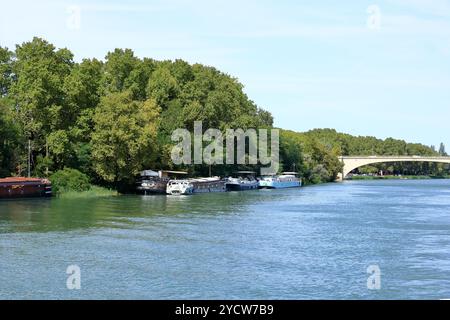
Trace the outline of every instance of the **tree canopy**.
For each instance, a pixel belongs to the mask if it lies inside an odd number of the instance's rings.
[[[35,37],[30,41],[17,45],[14,51],[0,47],[0,176],[25,175],[28,168],[28,146],[31,146],[31,171],[33,175],[47,176],[64,169],[75,169],[89,177],[91,181],[99,184],[112,185],[118,188],[132,186],[137,173],[144,168],[165,169],[169,168],[186,169],[193,175],[206,175],[209,171],[209,165],[197,165],[189,167],[178,167],[170,161],[170,150],[174,144],[170,138],[173,131],[178,128],[193,129],[194,121],[202,121],[204,130],[214,128],[224,131],[228,129],[273,129],[273,118],[271,113],[258,106],[246,95],[243,85],[235,78],[212,67],[199,64],[190,64],[180,59],[160,61],[137,57],[131,49],[116,49],[107,53],[103,61],[87,58],[75,63],[72,52],[65,48],[59,49],[44,39]],[[446,155],[444,144],[440,146],[439,152],[425,146],[392,139],[381,140],[373,137],[356,137],[329,129],[318,129],[303,133],[281,130],[280,145],[281,170],[297,170],[310,183],[333,181],[342,168],[337,156],[344,155],[389,155],[393,154],[424,155]],[[257,165],[239,167],[227,165],[215,165],[213,174],[227,175],[238,169],[258,169]]]

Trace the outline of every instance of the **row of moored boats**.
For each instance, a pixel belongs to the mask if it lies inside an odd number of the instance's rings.
[[[187,195],[199,193],[224,192],[229,191],[242,191],[260,189],[272,189],[301,187],[302,183],[296,172],[285,172],[280,175],[265,176],[256,178],[254,172],[250,171],[240,171],[233,177],[222,178],[218,177],[176,179],[169,176],[174,176],[185,175],[187,172],[173,171],[160,171],[146,170],[141,172],[141,176],[137,184],[137,191],[145,195],[156,194],[183,195]]]

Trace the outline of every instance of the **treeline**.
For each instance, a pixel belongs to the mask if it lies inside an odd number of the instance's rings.
[[[384,140],[369,136],[353,136],[349,134],[340,133],[333,129],[315,129],[304,133],[282,130],[281,135],[281,145],[280,149],[282,162],[296,165],[297,171],[301,172],[307,183],[317,183],[334,180],[338,173],[342,173],[342,165],[338,159],[341,156],[389,156],[398,155],[421,156],[447,156],[444,144],[440,144],[439,151],[434,147],[416,143],[408,143],[402,140],[388,138]],[[424,163],[413,162],[409,163],[399,162],[365,166],[357,169],[356,173],[367,174],[378,174],[382,170],[384,174],[407,175],[424,175],[440,177],[448,176],[450,172],[450,165],[424,162]],[[293,169],[289,166],[284,166],[285,169]]]
[[[402,140],[388,138],[384,140],[369,136],[354,136],[347,134],[339,133],[332,129],[315,129],[304,134],[312,139],[316,139],[336,154],[347,156],[359,155],[366,156],[374,156],[372,155],[385,156],[401,155],[410,156],[447,156],[445,146],[442,142],[438,149],[434,146],[426,146],[422,144],[414,143],[408,143]],[[366,166],[358,169],[359,173],[378,173],[381,171],[392,174],[443,176],[450,174],[450,166],[445,164],[430,163],[426,162],[422,163],[415,162],[407,163],[402,162],[398,163],[391,163]]]
[[[203,129],[216,128],[223,130],[230,128],[273,128],[273,119],[271,114],[258,106],[248,98],[238,80],[212,67],[196,64],[192,65],[182,60],[164,61],[136,57],[131,49],[117,49],[108,53],[103,61],[95,59],[85,59],[77,63],[68,49],[57,49],[50,43],[38,37],[15,47],[14,51],[0,47],[0,177],[12,175],[49,177],[64,169],[66,174],[80,171],[89,178],[90,183],[122,189],[132,188],[136,177],[141,169],[186,169],[193,176],[208,175],[211,170],[214,175],[228,175],[239,169],[257,170],[259,166],[201,165],[178,167],[171,162],[170,155],[173,143],[170,138],[173,131],[178,128],[187,128],[192,132],[194,121],[203,121]],[[281,130],[280,152],[281,170],[298,171],[307,183],[332,182],[343,167],[337,157],[342,154],[401,154],[405,152],[413,154],[435,154],[431,149],[423,146],[400,143],[396,140],[382,142],[374,138],[359,138],[337,133],[332,130],[318,130],[302,133]]]
[[[270,113],[258,107],[243,91],[243,85],[236,79],[213,68],[199,64],[191,65],[182,60],[168,61],[158,61],[148,58],[139,59],[130,49],[117,49],[107,54],[104,61],[93,59],[84,59],[79,63],[74,62],[72,53],[67,49],[56,49],[51,43],[35,37],[32,41],[17,45],[14,51],[0,47],[0,176],[27,175],[47,177],[64,168],[76,169],[88,176],[92,183],[120,188],[131,186],[140,170],[149,168],[160,169],[179,169],[171,163],[170,154],[173,143],[170,139],[173,129],[182,128],[192,130],[194,121],[203,121],[203,128],[217,128],[223,130],[227,128],[272,128],[273,119]],[[294,168],[308,174],[308,180],[316,182],[334,180],[335,168],[329,168],[321,160],[334,158],[326,149],[304,139],[293,152],[289,142],[282,142],[282,160],[285,169]],[[218,175],[230,174],[238,169],[258,169],[253,166],[240,167],[221,165],[212,167],[213,174]],[[188,169],[192,175],[208,175],[211,168],[205,165],[196,165],[181,169]],[[337,165],[335,158],[330,164]]]

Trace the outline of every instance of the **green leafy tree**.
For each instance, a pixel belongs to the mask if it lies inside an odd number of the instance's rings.
[[[19,163],[20,149],[23,143],[23,139],[20,128],[17,122],[15,121],[13,111],[12,113],[10,102],[5,98],[0,98],[0,177],[8,176],[13,172],[21,171],[17,169],[14,165]]]
[[[10,92],[11,99],[13,99],[16,107],[18,119],[25,136],[33,142],[29,144],[34,147],[32,155],[35,157],[40,154],[46,154],[47,137],[55,130],[63,130],[66,122],[65,116],[66,106],[63,85],[66,77],[70,74],[73,63],[73,55],[69,50],[65,49],[56,50],[53,45],[40,38],[33,38],[32,42],[27,42],[17,46],[15,54],[16,58],[13,65],[13,72],[16,78],[11,87]]]
[[[443,156],[447,156],[447,155],[444,143],[441,143],[439,149],[439,155]]]
[[[6,48],[0,47],[0,97],[5,96],[8,92],[13,80],[12,68],[12,64],[13,52],[10,51]]]
[[[106,56],[106,61],[103,72],[102,85],[102,93],[105,94],[109,93],[120,92],[126,89],[126,84],[131,84],[127,80],[130,76],[139,63],[139,59],[134,56],[134,52],[130,49],[116,49],[112,52],[109,52]]]
[[[30,42],[26,42],[16,47],[16,59],[13,70],[18,80],[12,85],[11,92],[12,97],[16,100],[19,115],[26,133],[35,138],[43,137],[51,131],[55,129],[59,129],[63,123],[62,112],[65,106],[63,87],[64,80],[70,74],[73,56],[69,50],[65,49],[56,50],[54,46],[46,41],[39,38],[35,38]]]
[[[88,138],[88,133],[92,128],[92,124],[89,118],[92,118],[92,112],[98,104],[100,100],[100,92],[101,78],[103,70],[103,63],[95,59],[91,60],[85,59],[79,64],[74,65],[70,73],[65,79],[63,89],[66,105],[62,113],[64,117],[64,128],[70,128],[75,131],[73,133],[79,141],[79,139]]]
[[[152,74],[149,80],[147,89],[147,93],[148,97],[152,98],[164,109],[166,109],[169,101],[175,98],[178,93],[179,89],[179,85],[176,78],[171,74],[169,69],[164,67],[158,67]]]
[[[144,102],[132,100],[132,92],[126,92],[110,94],[102,98],[94,116],[95,127],[92,137],[92,156],[94,163],[94,170],[105,181],[113,183],[117,186],[119,182],[130,182],[143,168],[152,164],[158,151],[156,139],[158,127],[158,118],[160,110],[154,100],[150,99]]]
[[[147,58],[142,59],[144,60],[139,60],[136,64],[133,69],[125,80],[124,87],[132,92],[134,99],[144,101],[147,97],[147,92],[146,92],[150,76],[156,68],[157,64],[155,60]]]

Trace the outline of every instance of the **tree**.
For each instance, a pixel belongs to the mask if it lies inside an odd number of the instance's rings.
[[[444,143],[441,143],[439,149],[439,155],[443,156],[447,156],[447,155]]]
[[[94,110],[100,100],[100,87],[103,68],[103,63],[95,59],[85,59],[79,64],[75,64],[70,74],[66,77],[63,87],[64,97],[65,95],[66,106],[62,113],[64,117],[64,128],[78,128],[82,132],[75,132],[78,138],[86,137],[86,127],[89,127],[93,124],[85,123],[75,123],[86,115],[90,116],[90,111]]]
[[[66,123],[65,119],[66,103],[63,86],[66,77],[70,74],[73,64],[73,55],[69,50],[65,49],[56,50],[53,45],[42,39],[36,37],[30,42],[26,42],[21,45],[16,46],[16,58],[12,69],[16,79],[13,83],[10,90],[10,96],[14,101],[18,119],[24,134],[30,141],[29,145],[33,146],[32,161],[38,154],[47,154],[47,138],[54,130],[63,130]]]
[[[134,68],[126,79],[123,87],[129,90],[133,93],[133,99],[142,101],[146,100],[147,96],[146,89],[148,85],[149,79],[152,74],[156,68],[157,63],[154,59],[145,58],[141,61],[140,59],[137,63]]]
[[[19,149],[22,143],[22,138],[20,128],[14,118],[9,101],[5,98],[0,98],[0,177],[9,176],[16,169],[15,165],[18,161],[19,153]]]
[[[26,42],[16,47],[16,62],[15,60],[13,71],[17,78],[11,89],[11,95],[16,101],[20,119],[27,134],[36,138],[47,135],[51,130],[61,127],[61,112],[64,108],[65,99],[63,89],[64,78],[69,75],[73,62],[73,55],[69,50],[65,49],[56,50],[53,45],[42,39],[36,37],[30,42]]]
[[[149,80],[147,89],[147,93],[148,97],[152,98],[165,110],[168,106],[168,102],[176,97],[179,91],[179,85],[176,79],[170,72],[167,68],[163,67],[158,67],[152,74]]]
[[[0,47],[0,97],[1,97],[5,96],[8,92],[13,80],[12,73],[12,61],[13,53],[6,48]]]
[[[150,99],[144,102],[132,100],[132,95],[130,91],[119,93],[112,93],[102,98],[94,116],[94,131],[92,135],[92,156],[94,163],[94,170],[105,181],[113,183],[117,187],[119,182],[131,183],[139,171],[151,165],[157,155],[158,148],[156,140],[160,110],[154,100]]]
[[[282,160],[282,166],[284,171],[290,171],[295,170],[302,174],[303,174],[305,170],[304,166],[305,166],[303,157],[304,157],[302,145],[297,137],[298,133],[294,133],[290,131],[282,130],[280,136],[280,157]]]
[[[109,93],[120,92],[128,88],[126,88],[127,80],[129,78],[133,71],[139,63],[139,59],[134,56],[134,52],[130,49],[116,49],[112,52],[109,52],[106,56],[106,62],[104,68],[104,73],[102,81],[102,93],[105,94]]]
[[[49,151],[57,170],[66,167],[76,168],[86,174],[93,175],[91,168],[90,142],[93,129],[94,128],[93,117],[95,110],[100,100],[100,89],[104,65],[96,59],[84,59],[81,63],[74,65],[70,74],[65,80],[63,88],[65,97],[66,105],[63,113],[64,121],[64,128],[63,132],[60,130],[52,133],[47,140],[50,145]]]
[[[8,176],[13,169],[13,160],[16,154],[15,152],[18,145],[19,132],[17,124],[13,121],[13,117],[11,105],[11,101],[6,97],[12,82],[12,61],[13,53],[6,48],[0,47],[0,176]]]

